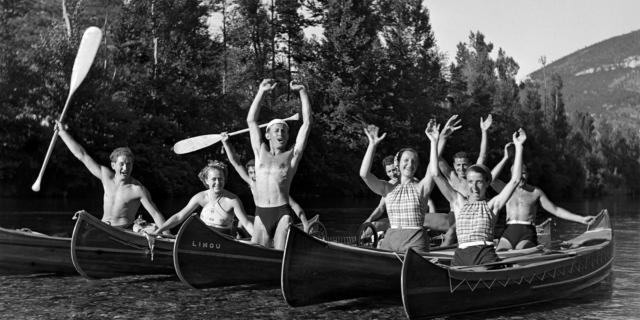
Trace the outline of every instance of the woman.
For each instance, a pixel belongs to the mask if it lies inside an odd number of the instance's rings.
[[[397,154],[398,164],[399,181],[395,184],[379,179],[370,172],[374,154],[377,146],[385,137],[386,133],[381,136],[378,135],[379,129],[376,125],[369,125],[364,131],[368,138],[369,144],[360,168],[360,176],[371,190],[385,199],[386,206],[390,223],[390,227],[386,233],[384,241],[380,245],[381,249],[404,253],[410,247],[420,253],[427,253],[429,249],[429,238],[427,232],[423,229],[424,215],[427,210],[427,201],[434,184],[431,176],[426,176],[418,182],[414,177],[419,159],[416,150],[409,148],[404,148]],[[437,143],[438,127],[433,119],[429,123],[425,132],[430,136],[436,134],[436,143],[431,143],[431,152],[430,163],[437,163]]]
[[[499,210],[505,206],[518,184],[521,178],[523,144],[526,139],[525,131],[521,129],[513,134],[512,140],[515,146],[514,173],[509,181],[498,195],[490,199],[486,199],[486,192],[492,180],[492,174],[485,165],[472,165],[467,169],[466,180],[466,186],[468,190],[468,196],[466,197],[454,189],[442,175],[436,167],[429,167],[429,176],[434,176],[442,193],[450,202],[461,204],[461,208],[455,211],[456,229],[458,245],[451,263],[452,266],[467,265],[476,265],[494,262],[499,260],[495,252],[493,237],[494,229]],[[448,122],[443,131],[451,130]]]
[[[208,165],[201,170],[198,176],[203,183],[208,189],[200,192],[193,196],[185,207],[168,219],[156,230],[155,234],[168,230],[185,220],[198,206],[203,207],[199,217],[210,227],[224,234],[235,236],[233,226],[234,216],[237,216],[240,222],[249,233],[253,234],[253,224],[248,219],[241,202],[236,195],[224,189],[225,184],[227,177],[227,166],[223,163],[219,161],[211,161]]]

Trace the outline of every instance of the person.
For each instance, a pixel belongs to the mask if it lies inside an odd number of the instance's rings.
[[[439,168],[450,185],[459,192],[465,194],[469,190],[466,186],[466,172],[471,164],[471,159],[469,154],[462,151],[458,152],[454,155],[453,170],[442,157],[442,153],[448,139],[452,133],[461,128],[460,124],[461,120],[458,119],[458,115],[453,115],[447,121],[439,139],[438,150],[439,157],[438,162]],[[481,142],[479,155],[476,164],[484,164],[486,159],[488,135],[487,131],[492,124],[492,116],[490,113],[486,119],[480,118]],[[455,230],[455,211],[459,209],[460,204],[455,201],[450,203],[449,223],[450,227],[445,234],[442,246],[448,246],[452,245],[457,241]]]
[[[458,245],[451,262],[451,266],[476,265],[493,262],[499,260],[494,247],[493,238],[494,229],[499,210],[504,207],[519,183],[521,176],[523,146],[526,136],[524,130],[520,129],[513,134],[512,139],[516,150],[514,164],[514,174],[499,194],[487,200],[486,192],[492,180],[491,172],[486,166],[477,164],[469,167],[466,174],[466,179],[468,191],[464,194],[459,192],[451,186],[439,170],[431,168],[430,175],[433,175],[437,185],[448,200],[458,201],[462,206],[459,210],[454,212],[456,221],[456,230],[458,241]]]
[[[110,155],[111,169],[97,163],[75,139],[67,132],[67,126],[60,122],[56,122],[56,131],[73,155],[83,163],[90,173],[101,181],[104,190],[103,203],[103,214],[102,221],[116,227],[131,229],[134,223],[136,214],[141,204],[152,217],[156,226],[165,223],[164,218],[153,202],[147,189],[137,180],[131,176],[134,162],[134,156],[131,150],[125,147],[116,148]]]
[[[206,225],[219,232],[231,236],[235,236],[235,231],[233,227],[234,217],[237,217],[243,227],[251,234],[253,233],[253,223],[248,219],[241,201],[236,195],[224,189],[228,175],[227,165],[219,161],[210,161],[210,163],[199,172],[198,177],[207,189],[199,192],[192,197],[184,208],[170,217],[166,222],[157,229],[155,233],[167,231],[184,221],[198,206],[202,208],[200,213],[200,217]]]
[[[255,203],[256,199],[256,189],[255,182],[256,178],[255,171],[255,160],[253,159],[249,160],[243,167],[237,159],[237,155],[228,140],[229,136],[224,132],[222,135],[222,141],[224,149],[229,161],[239,175],[249,187]],[[301,206],[289,195],[289,205],[298,218],[302,221],[304,219],[307,223],[306,215]],[[308,232],[309,224],[303,224],[304,232]]]
[[[378,144],[383,140],[387,133],[379,135],[379,128],[374,125],[369,125],[364,130],[369,142],[367,149],[360,168],[360,176],[371,190],[384,198],[391,227],[386,232],[385,239],[380,245],[381,249],[403,253],[411,247],[418,252],[423,254],[429,252],[429,237],[423,226],[426,209],[426,203],[434,185],[431,176],[427,175],[420,181],[415,181],[414,176],[418,166],[418,153],[412,148],[402,148],[398,154],[398,160],[399,181],[395,184],[379,179],[371,173],[371,166],[373,157]],[[425,133],[429,135],[437,134],[438,128],[432,119],[428,124]],[[430,165],[435,165],[437,161],[436,144],[432,143]]]
[[[381,197],[378,205],[373,211],[369,217],[365,221],[365,223],[372,223],[376,230],[379,232],[387,230],[389,227],[389,218],[381,218],[386,212],[385,198]],[[398,175],[397,162],[392,154],[383,159],[382,164],[386,174],[389,179],[388,182],[392,184],[396,184],[398,180]],[[427,204],[428,212],[431,213],[437,212],[435,210],[435,205],[431,198],[427,198]]]
[[[256,214],[252,241],[267,247],[272,240],[275,249],[284,249],[287,231],[292,221],[292,211],[289,201],[289,193],[292,180],[297,170],[304,150],[306,146],[311,126],[311,108],[306,89],[303,85],[295,81],[290,82],[290,90],[299,92],[301,101],[303,122],[299,130],[294,146],[287,150],[286,146],[289,139],[289,128],[285,121],[276,118],[267,124],[265,136],[269,145],[262,142],[260,129],[257,122],[260,111],[260,103],[264,94],[272,90],[277,84],[271,79],[264,79],[261,84],[247,115],[247,123],[249,128],[251,144],[255,161],[255,194]],[[307,228],[308,223],[305,216],[301,215],[302,224]]]
[[[513,249],[521,249],[533,247],[538,245],[535,223],[539,203],[544,209],[553,215],[563,219],[588,225],[594,221],[595,216],[584,216],[578,215],[554,204],[541,189],[529,184],[527,180],[528,176],[527,166],[523,164],[521,172],[521,178],[513,194],[506,204],[506,227],[498,243],[496,250],[499,251]],[[509,144],[506,144],[503,158],[493,170],[494,177],[498,176],[509,157],[508,152]],[[491,187],[498,192],[504,189],[506,184],[502,180],[495,178],[491,184]],[[512,175],[515,168],[512,166]]]

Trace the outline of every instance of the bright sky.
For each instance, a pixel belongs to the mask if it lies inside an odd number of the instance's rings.
[[[474,0],[425,0],[424,3],[429,10],[432,28],[439,48],[449,56],[449,62],[455,58],[457,43],[467,42],[470,31],[479,31],[485,35],[485,41],[494,43],[494,54],[500,47],[520,65],[519,79],[523,79],[528,74],[540,68],[539,58],[543,55],[547,57],[547,64],[573,52],[606,39],[640,29],[640,1],[636,0],[490,0],[486,1]]]

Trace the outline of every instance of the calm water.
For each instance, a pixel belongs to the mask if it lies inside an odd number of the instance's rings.
[[[90,281],[77,276],[62,277],[54,276],[0,276],[0,319],[275,319],[367,319],[406,318],[399,301],[381,301],[377,299],[357,299],[292,309],[284,301],[278,288],[243,286],[201,290],[189,289],[175,277],[155,276],[121,278],[109,280]],[[560,204],[575,212],[595,214],[602,208],[608,208],[614,224],[616,247],[612,278],[578,297],[532,306],[455,317],[460,319],[637,319],[640,312],[640,216],[640,199],[608,198],[607,199],[569,202]],[[71,212],[84,208],[97,212],[100,206],[98,200],[92,199],[71,201],[21,200],[0,199],[0,225],[8,228],[27,227],[47,233],[64,233],[72,229]],[[376,200],[355,204],[343,201],[325,201],[309,211],[320,214],[330,233],[342,233],[352,231],[366,217]],[[582,226],[559,221],[554,227],[555,238],[566,239],[584,230]],[[173,212],[185,203],[182,199],[158,204],[162,212]]]

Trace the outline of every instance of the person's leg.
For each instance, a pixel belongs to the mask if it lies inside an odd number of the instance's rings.
[[[265,227],[262,222],[260,218],[261,217],[256,216],[254,222],[254,233],[251,240],[254,243],[264,246],[268,246],[269,243],[271,239],[269,237]]]
[[[524,249],[533,247],[537,246],[535,244],[528,240],[522,240],[516,245],[515,249]]]
[[[274,248],[278,250],[284,250],[286,243],[287,233],[290,226],[292,222],[292,219],[290,215],[283,215],[278,223],[275,233],[274,238]]]
[[[504,237],[501,237],[496,248],[496,251],[504,251],[513,249],[513,245],[510,243],[511,242]]]

